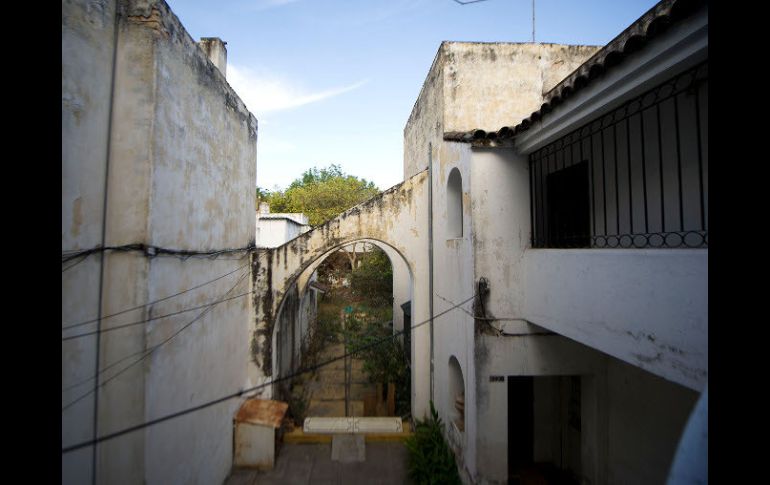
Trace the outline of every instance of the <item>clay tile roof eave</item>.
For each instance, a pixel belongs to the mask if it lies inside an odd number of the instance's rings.
[[[488,132],[478,129],[465,132],[449,132],[444,134],[444,140],[467,142],[478,142],[482,140],[507,140],[527,130],[556,107],[606,73],[610,69],[623,62],[626,57],[641,48],[650,40],[658,36],[676,21],[674,12],[679,7],[682,18],[708,4],[707,0],[662,0],[632,24],[545,94],[542,105],[516,126],[500,128],[497,132]]]
[[[514,129],[515,136],[528,130],[535,122],[539,121],[557,105],[560,104],[610,69],[621,63],[627,56],[641,48],[645,44],[665,31],[675,21],[680,19],[673,19],[676,8],[683,5],[680,11],[684,11],[683,18],[709,3],[705,0],[662,0],[569,75],[559,83],[544,96],[544,102],[541,107],[519,123]]]

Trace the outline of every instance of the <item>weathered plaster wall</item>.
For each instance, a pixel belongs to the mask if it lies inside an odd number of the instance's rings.
[[[428,144],[439,145],[445,132],[479,129],[495,131],[504,126],[513,126],[540,107],[544,94],[591,56],[600,47],[552,44],[512,43],[442,42],[404,130],[404,178],[408,177],[427,167],[428,161],[426,156]]]
[[[428,155],[429,145],[439,146],[443,138],[443,106],[444,100],[443,89],[444,43],[442,43],[438,51],[404,129],[404,180],[427,168],[429,163]]]
[[[601,46],[582,46],[540,43],[486,43],[446,42],[444,76],[444,101],[443,131],[466,131],[475,129],[496,130],[504,126],[514,126],[527,117],[541,105],[544,94],[596,52]]]
[[[117,34],[110,30],[112,6],[95,1],[85,5],[64,3],[63,11],[63,249],[101,245],[101,210],[104,193],[99,183],[108,167],[105,245],[144,243],[168,248],[201,250],[243,247],[254,241],[253,189],[256,176],[256,121],[163,1],[119,1]],[[98,436],[104,435],[238,390],[245,382],[249,354],[247,328],[251,300],[244,298],[219,304],[166,345],[103,386],[98,393]],[[223,481],[231,465],[232,417],[239,403],[235,400],[100,444],[98,452],[97,483],[214,483]],[[148,258],[138,253],[105,253],[102,314],[109,314],[170,295],[242,267],[241,271],[205,287],[164,302],[102,321],[104,329],[209,302],[231,290],[230,296],[250,290],[248,259],[200,259]],[[161,343],[201,313],[192,312],[102,334],[99,360],[102,368]],[[63,274],[63,301],[78,302],[82,316],[63,308],[63,323],[95,317],[99,275],[88,260]],[[62,414],[63,446],[92,436],[74,436],[73,429],[90,429],[93,401],[85,399]],[[82,349],[63,344],[63,385],[84,372],[78,367],[70,372],[68,364],[94,359],[96,339],[77,339]],[[70,461],[77,453],[63,456],[64,482],[82,483],[89,480],[90,461]],[[112,51],[111,39],[116,39],[114,97],[109,98]],[[74,242],[69,234],[99,232],[99,239]],[[63,395],[63,404],[88,390],[86,384]],[[119,366],[103,375],[108,378],[124,366]],[[107,113],[112,108],[110,135]]]
[[[154,112],[152,146],[151,238],[157,245],[188,249],[213,249],[243,247],[255,241],[253,190],[256,179],[257,121],[225,81],[224,74],[209,61],[163,1],[156,6],[163,21],[155,34],[155,87],[157,98]],[[154,354],[148,369],[146,411],[148,419],[234,392],[244,385],[249,353],[247,327],[251,307],[249,297],[242,297],[219,305],[163,349]],[[148,430],[145,449],[148,483],[217,483],[229,473],[232,456],[231,422],[240,402],[232,400],[179,421]],[[152,261],[149,274],[154,288],[170,290],[186,288],[194,279],[207,281],[247,264],[248,258],[204,261],[195,265],[160,258]],[[213,285],[197,299],[206,301],[245,293],[251,289],[246,268],[217,285]],[[171,329],[190,321],[195,315],[186,315],[179,321],[157,321],[147,332],[148,345],[167,336]]]
[[[249,387],[269,381],[273,373],[272,338],[277,310],[294,281],[305,281],[327,253],[356,241],[371,240],[388,246],[402,257],[413,276],[412,307],[414,323],[428,319],[427,268],[427,172],[421,172],[408,180],[349,210],[332,220],[307,232],[277,248],[258,251],[253,260],[254,286],[266,289],[255,296],[256,319],[251,324],[252,363],[249,368]],[[414,372],[412,378],[412,409],[415,416],[424,416],[428,410],[429,390],[429,334],[427,324],[413,330],[412,355]],[[257,392],[263,396],[271,396],[267,387]]]
[[[470,204],[472,216],[472,243],[473,282],[485,277],[489,284],[489,295],[484,301],[485,316],[507,319],[501,322],[489,322],[495,327],[520,332],[529,332],[533,329],[524,322],[509,320],[521,317],[520,303],[523,291],[520,267],[521,254],[529,241],[529,208],[528,165],[525,158],[517,156],[512,150],[504,149],[491,150],[466,148],[469,152],[471,177]],[[494,423],[488,421],[498,414],[487,415],[481,410],[479,400],[485,397],[489,379],[482,366],[474,369],[475,396],[466,399],[474,409],[478,409],[478,420],[470,429],[478,428],[475,438],[479,459],[500,452],[491,449],[486,442],[490,434],[500,435],[494,432]],[[478,338],[472,339],[468,352],[473,352],[472,360],[478,363],[484,363],[484,359],[496,359],[495,354],[489,357]],[[478,476],[496,477],[495,465],[485,466],[478,464]],[[488,324],[479,320],[477,331],[488,332]]]
[[[664,483],[682,431],[699,394],[559,335],[503,336],[482,335],[477,339],[478,392],[478,468],[477,483],[507,483],[508,415],[508,391],[506,382],[490,382],[489,376],[536,376],[534,381],[535,431],[534,442],[535,460],[558,462],[569,457],[561,456],[564,436],[560,437],[558,409],[548,402],[559,390],[552,387],[558,381],[539,380],[537,376],[581,376],[581,428],[579,444],[579,467],[583,476],[592,483]]]
[[[576,340],[660,376],[696,390],[702,390],[706,385],[708,373],[708,251],[697,249],[579,250],[531,249],[525,252],[524,267],[526,287],[523,309],[524,317],[529,321]]]
[[[472,230],[473,224],[470,198],[472,182],[471,148],[466,144],[442,141],[433,148],[433,185],[434,315],[440,314],[455,305],[472,297],[474,293],[473,253]],[[445,423],[450,423],[455,412],[454,398],[450,398],[451,381],[450,358],[455,357],[459,365],[465,386],[465,416],[474,416],[476,411],[475,394],[473,390],[476,384],[473,352],[474,330],[472,317],[468,315],[473,306],[472,302],[467,302],[460,307],[434,319],[434,405]],[[459,466],[473,476],[475,471],[476,425],[474,419],[466,419],[465,432],[450,435],[454,445],[463,451],[458,456]],[[447,190],[450,173],[456,168],[461,176],[462,222],[462,237],[456,237],[448,231],[450,212]]]
[[[606,358],[602,354],[559,335],[507,336],[478,335],[476,343],[477,387],[476,385],[478,430],[477,447],[477,483],[507,483],[508,417],[508,396],[507,377],[517,375],[532,376],[601,375],[604,371]],[[601,431],[594,409],[595,392],[585,388],[583,393],[588,405],[583,406],[583,447],[596,448],[597,430]],[[536,450],[552,445],[545,437],[536,437]],[[490,383],[490,376],[504,376],[506,381]],[[590,455],[587,460],[595,458]]]
[[[665,483],[675,454],[676,448],[689,416],[695,406],[699,393],[660,378],[616,359],[609,358],[607,369],[607,377],[609,392],[607,483],[642,484]]]
[[[91,2],[83,0],[62,2],[62,251],[89,249],[102,243],[106,159],[108,150],[111,85],[115,39],[115,1]],[[92,256],[81,262],[75,261],[63,265],[63,269],[78,263],[62,273],[62,326],[96,318],[99,312],[99,281],[101,270],[101,258]],[[96,336],[91,336],[62,342],[62,403],[63,407],[85,393],[94,381],[86,379],[94,375],[96,368]],[[93,394],[62,413],[62,446],[93,439],[95,397]],[[91,483],[93,447],[88,447],[62,456],[62,484]],[[95,329],[95,324],[80,328]],[[74,330],[62,335],[73,335]]]

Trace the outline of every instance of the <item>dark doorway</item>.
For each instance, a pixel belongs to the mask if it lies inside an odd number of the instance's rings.
[[[590,241],[589,174],[587,160],[547,175],[547,247],[590,247]]]
[[[580,484],[581,458],[581,376],[508,376],[508,485],[576,485]]]
[[[404,343],[405,355],[407,360],[407,364],[411,367],[411,300],[401,305],[403,312],[403,327]]]
[[[509,483],[515,485],[519,483],[519,475],[522,468],[530,466],[533,462],[533,436],[534,432],[533,393],[533,378],[529,376],[508,376],[508,467]]]

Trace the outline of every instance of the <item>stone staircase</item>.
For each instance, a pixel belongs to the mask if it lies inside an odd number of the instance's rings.
[[[344,360],[341,359],[318,370],[312,378],[304,384],[307,388],[309,399],[309,404],[306,414],[307,416],[328,417],[345,417],[345,379]],[[365,407],[364,402],[366,396],[376,393],[377,386],[369,382],[363,368],[363,361],[354,358],[351,363],[350,410],[349,416],[357,417],[364,416]],[[345,350],[342,343],[328,345],[320,355],[319,361],[325,361],[344,354]]]

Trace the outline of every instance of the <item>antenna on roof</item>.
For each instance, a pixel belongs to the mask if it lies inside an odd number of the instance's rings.
[[[532,0],[532,42],[535,43],[535,0]],[[468,0],[464,1],[460,0],[453,0],[456,4],[464,5],[482,2],[487,0]]]
[[[532,42],[535,43],[535,0],[532,0]]]

